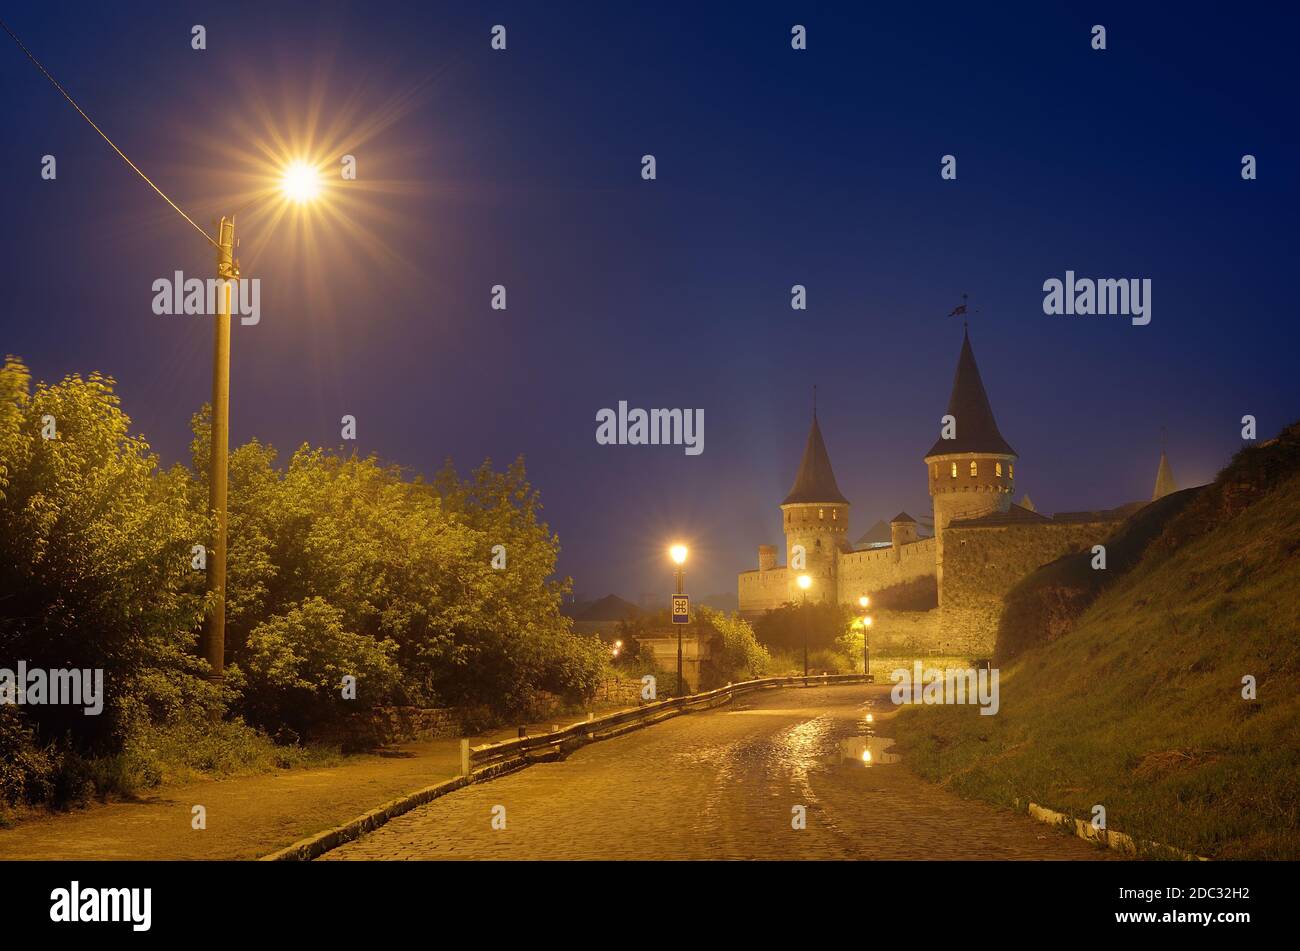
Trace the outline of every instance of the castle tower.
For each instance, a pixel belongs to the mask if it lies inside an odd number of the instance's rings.
[[[813,585],[807,594],[809,601],[838,603],[837,581],[839,552],[847,543],[849,503],[839,491],[814,409],[812,424],[798,472],[792,488],[781,505],[787,550],[788,599],[797,602],[805,596],[796,584],[799,574],[808,573],[813,577]],[[803,558],[799,558],[795,546],[803,546]]]
[[[924,458],[928,470],[929,490],[933,500],[936,547],[936,569],[941,605],[943,598],[943,530],[953,519],[970,519],[1009,510],[1014,486],[1016,453],[999,432],[966,331],[946,412],[955,419],[954,439],[938,439]]]
[[[1162,448],[1152,499],[1155,501],[1178,490],[1165,452]]]
[[[892,555],[895,562],[899,561],[901,557],[901,548],[918,540],[918,528],[916,520],[905,512],[901,512],[890,521],[890,528]]]

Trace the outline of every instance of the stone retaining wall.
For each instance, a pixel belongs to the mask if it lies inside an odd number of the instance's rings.
[[[366,749],[398,742],[452,738],[464,735],[459,711],[453,708],[425,708],[410,706],[380,706],[366,712],[352,714],[344,718],[342,724],[321,739],[339,743],[346,749]]]

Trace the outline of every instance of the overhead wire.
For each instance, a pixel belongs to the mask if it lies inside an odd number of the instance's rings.
[[[218,241],[214,239],[152,181],[98,126],[85,112],[62,86],[41,63],[6,23],[0,18],[0,25],[52,85],[56,88],[78,113],[131,168],[165,201],[206,239],[218,251],[222,250]]]

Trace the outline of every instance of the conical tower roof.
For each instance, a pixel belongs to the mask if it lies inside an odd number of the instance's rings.
[[[940,438],[928,452],[926,457],[951,453],[991,453],[1017,455],[999,432],[973,353],[967,331],[964,337],[947,411],[956,421],[956,439]]]
[[[847,503],[838,488],[815,412],[798,473],[792,488],[782,504],[803,503]]]
[[[1178,490],[1165,452],[1162,449],[1152,498],[1153,502]]]

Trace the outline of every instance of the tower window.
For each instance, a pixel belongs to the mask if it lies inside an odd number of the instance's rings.
[[[824,509],[819,508],[819,520],[824,520]]]
[[[995,473],[997,477],[1001,477],[1003,473],[1002,470],[1002,465],[1000,461],[995,464]]]
[[[957,470],[957,463],[953,462],[951,465],[951,476],[953,479],[957,478],[958,473]]]
[[[832,521],[837,520],[838,514],[838,510],[833,509],[832,512]]]
[[[1014,479],[1014,464],[1010,463],[1008,464],[1009,474],[1010,478]]]
[[[978,474],[977,462],[973,459],[970,464],[970,475],[975,478]]]

